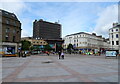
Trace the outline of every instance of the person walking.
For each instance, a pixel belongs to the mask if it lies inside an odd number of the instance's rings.
[[[64,53],[62,51],[61,56],[63,60],[64,58]]]
[[[58,52],[59,58],[60,60],[61,57],[61,51]]]

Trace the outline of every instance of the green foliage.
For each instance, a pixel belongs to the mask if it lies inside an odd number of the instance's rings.
[[[70,53],[71,55],[72,49],[74,49],[72,44],[69,44],[67,48],[68,53]]]
[[[30,50],[34,50],[34,47],[32,46],[31,45]]]
[[[49,50],[53,50],[52,49],[49,44],[48,44],[44,46],[44,50],[51,51]]]
[[[22,50],[29,50],[30,46],[31,46],[31,42],[24,40],[25,41],[21,41],[22,45]]]
[[[56,48],[57,52],[62,50],[63,49],[62,45],[58,45],[57,43]]]
[[[73,49],[73,45],[71,44],[69,44],[67,48],[68,49]]]

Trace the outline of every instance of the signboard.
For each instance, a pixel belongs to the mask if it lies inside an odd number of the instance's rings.
[[[117,55],[117,51],[106,51],[106,56],[112,57],[116,57]]]
[[[94,50],[95,54],[97,54],[99,50],[97,49]]]

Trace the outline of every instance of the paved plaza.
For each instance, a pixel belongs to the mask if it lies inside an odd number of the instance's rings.
[[[104,55],[100,56],[87,55],[71,54],[73,55],[66,54],[64,60],[60,59],[58,59],[58,55],[52,55],[48,56],[43,54],[41,55],[34,55],[27,57],[24,58],[20,57],[4,57],[2,60],[2,81],[5,82],[118,82],[118,59],[112,58],[108,58],[106,60]]]

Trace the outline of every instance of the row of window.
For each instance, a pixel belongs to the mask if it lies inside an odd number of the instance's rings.
[[[9,41],[10,40],[8,35],[6,35],[5,40],[5,41]],[[15,42],[16,37],[14,35],[12,38],[12,42]]]
[[[74,38],[82,37],[86,37],[86,35],[81,35],[77,36],[74,36]],[[71,38],[73,37],[69,37],[69,39]]]
[[[116,34],[116,37],[114,37],[113,33],[112,35],[112,39],[113,38],[119,38],[119,36],[120,35]]]
[[[115,41],[112,41],[112,45],[115,45]],[[119,45],[119,41],[116,41],[116,45]]]
[[[7,19],[6,20],[6,24],[10,24],[12,22],[13,25],[16,26],[16,22],[15,21],[11,21]]]
[[[113,28],[111,31],[114,32]],[[118,31],[118,29],[114,30],[117,31]]]
[[[32,43],[37,43],[46,44],[46,42],[34,42]]]
[[[97,45],[88,43],[88,46],[95,46],[93,47],[98,46],[103,46],[101,45]],[[79,46],[78,42],[77,44],[72,45],[75,47],[79,47]],[[87,44],[87,42],[80,42],[80,44],[84,43],[82,44]],[[67,45],[64,45],[64,47],[67,47]]]
[[[6,28],[6,33],[7,33],[11,32],[10,29],[11,28]],[[12,31],[14,33],[19,33],[19,31],[16,31],[15,29],[13,30]]]

